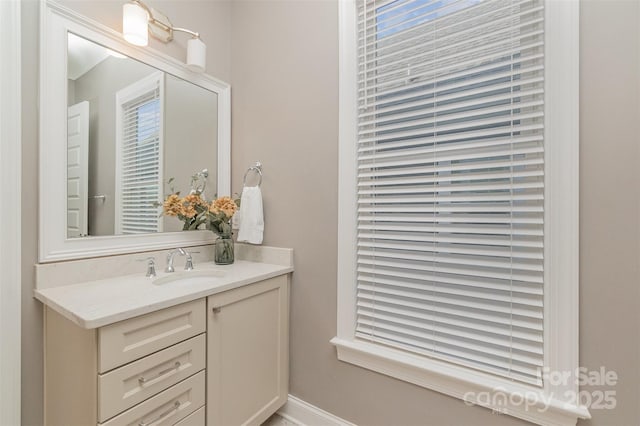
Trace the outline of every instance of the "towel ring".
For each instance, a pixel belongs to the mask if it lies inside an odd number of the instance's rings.
[[[209,175],[208,169],[203,169],[202,171],[198,172],[191,177],[191,193],[200,192],[198,193],[203,194],[205,190],[207,182],[207,179]]]
[[[257,185],[255,186],[260,186],[262,182],[262,176],[263,178],[262,171],[262,166],[261,162],[258,161],[252,166],[248,168],[244,175],[243,180],[243,186],[246,186],[246,182],[248,174],[252,171],[255,171],[259,176],[259,181]]]

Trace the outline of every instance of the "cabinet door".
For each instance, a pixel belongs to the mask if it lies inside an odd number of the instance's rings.
[[[288,276],[281,276],[208,297],[207,424],[211,426],[224,425],[259,425],[286,402],[288,391]]]

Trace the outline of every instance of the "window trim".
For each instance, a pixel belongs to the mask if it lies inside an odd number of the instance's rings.
[[[339,0],[339,214],[338,219],[337,336],[330,341],[336,346],[338,359],[479,405],[539,424],[574,425],[578,418],[590,418],[588,408],[577,404],[578,386],[574,379],[557,386],[545,381],[543,388],[531,386],[436,359],[427,358],[355,339],[356,274],[357,208],[356,144],[357,132],[357,39],[356,4],[354,0]],[[545,140],[564,140],[563,144],[545,144],[545,210],[544,365],[552,371],[575,372],[578,367],[578,338],[579,198],[579,114],[579,2],[574,0],[565,2],[546,1],[545,6]],[[540,405],[513,404],[512,395],[536,395],[538,401],[549,401],[546,409]],[[478,400],[473,396],[488,391],[493,398]],[[563,283],[553,287],[550,283]]]

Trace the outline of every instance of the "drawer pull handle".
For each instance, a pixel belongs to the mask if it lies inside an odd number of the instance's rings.
[[[220,313],[221,311],[221,307],[213,307],[212,310],[213,313],[216,314]]]
[[[155,377],[156,379],[161,377],[171,372],[180,368],[181,364],[179,361],[176,361],[173,367],[168,368],[159,372],[157,376]],[[149,379],[144,378],[146,377],[141,376],[138,380],[140,385],[143,386]]]
[[[175,401],[173,406],[168,410],[164,412],[155,420],[149,423],[144,422],[140,422],[138,426],[148,426],[152,424],[159,423],[163,420],[168,416],[172,414],[179,409],[181,404],[179,401]]]

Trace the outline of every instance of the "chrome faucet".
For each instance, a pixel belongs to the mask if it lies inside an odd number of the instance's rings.
[[[170,272],[174,272],[175,270],[173,266],[173,262],[175,254],[179,254],[183,256],[188,256],[188,260],[191,256],[182,248],[176,248],[168,253],[167,256],[165,272],[169,273]]]
[[[198,251],[188,252],[181,248],[176,248],[168,253],[167,257],[167,261],[166,265],[165,272],[174,272],[175,270],[173,266],[173,260],[176,254],[179,254],[186,257],[185,263],[184,270],[189,271],[194,270],[192,254],[195,253],[199,253]]]
[[[137,261],[146,261],[147,263],[147,271],[145,275],[146,277],[151,278],[155,277],[156,276],[155,265],[155,258],[153,257],[146,257],[148,258],[141,259],[137,259]]]

